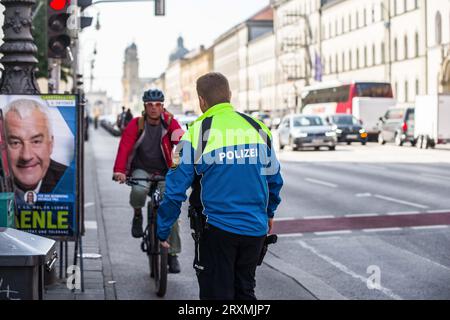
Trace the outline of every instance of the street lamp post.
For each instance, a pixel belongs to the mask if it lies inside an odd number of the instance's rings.
[[[37,0],[2,0],[1,3],[5,6],[3,30],[5,34],[4,38],[4,42],[0,48],[0,52],[3,56],[0,61],[3,66],[2,75],[0,83],[0,93],[5,94],[39,94],[40,91],[36,81],[35,74],[36,68],[38,61],[36,57],[37,49],[31,32],[32,22],[32,7]]]
[[[387,15],[387,21],[385,21],[384,25],[388,33],[388,73],[389,81],[391,84],[392,80],[392,39],[391,18],[391,14],[390,3],[389,3],[387,9],[386,6],[382,1],[381,6],[382,10],[383,10],[385,15]]]

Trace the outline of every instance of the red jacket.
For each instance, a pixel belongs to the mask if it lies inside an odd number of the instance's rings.
[[[131,164],[137,149],[142,142],[145,134],[145,128],[139,137],[139,117],[137,117],[130,121],[130,122],[123,132],[120,142],[114,167],[114,173],[131,174]],[[169,169],[172,165],[172,152],[174,145],[178,144],[184,133],[179,124],[175,119],[169,119],[172,117],[169,113],[165,112],[161,115],[162,125],[162,133],[161,146],[162,152]]]

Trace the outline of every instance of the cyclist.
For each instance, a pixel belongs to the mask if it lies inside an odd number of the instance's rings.
[[[137,179],[143,179],[148,178],[153,174],[165,176],[172,165],[172,148],[177,144],[184,133],[179,124],[170,113],[164,109],[164,93],[157,89],[145,91],[143,97],[144,109],[143,116],[132,119],[123,132],[119,146],[114,167],[114,174],[113,179],[121,183],[125,183],[127,175]],[[132,186],[130,197],[130,204],[134,209],[134,215],[132,223],[132,237],[139,238],[144,235],[142,209],[144,207],[151,183],[140,180],[138,185]],[[168,239],[171,246],[168,261],[170,273],[180,273],[180,267],[177,256],[181,251],[181,244],[178,223],[175,223]],[[165,181],[157,183],[162,196],[165,190]]]

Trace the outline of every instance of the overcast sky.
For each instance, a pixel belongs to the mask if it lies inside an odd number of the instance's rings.
[[[81,40],[83,48],[83,63],[85,77],[90,78],[89,62],[92,58],[93,46],[97,44],[97,53],[94,74],[94,90],[107,90],[110,96],[117,100],[122,100],[122,92],[121,81],[125,48],[134,41],[137,45],[140,62],[140,77],[157,77],[167,68],[169,54],[175,48],[177,37],[181,34],[185,41],[185,47],[190,50],[203,44],[209,46],[219,36],[235,25],[243,21],[269,4],[269,0],[166,0],[166,17],[154,17],[154,2],[132,3],[112,3],[99,4],[85,11],[94,17],[100,12],[100,22],[101,28],[98,32],[93,26],[82,31]],[[86,92],[89,90],[89,82],[86,78]]]

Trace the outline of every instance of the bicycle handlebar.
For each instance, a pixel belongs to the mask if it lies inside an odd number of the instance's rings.
[[[160,175],[153,175],[148,178],[139,178],[127,177],[126,182],[126,184],[131,185],[137,185],[139,181],[150,182],[157,182],[164,181],[165,179],[165,177]]]

